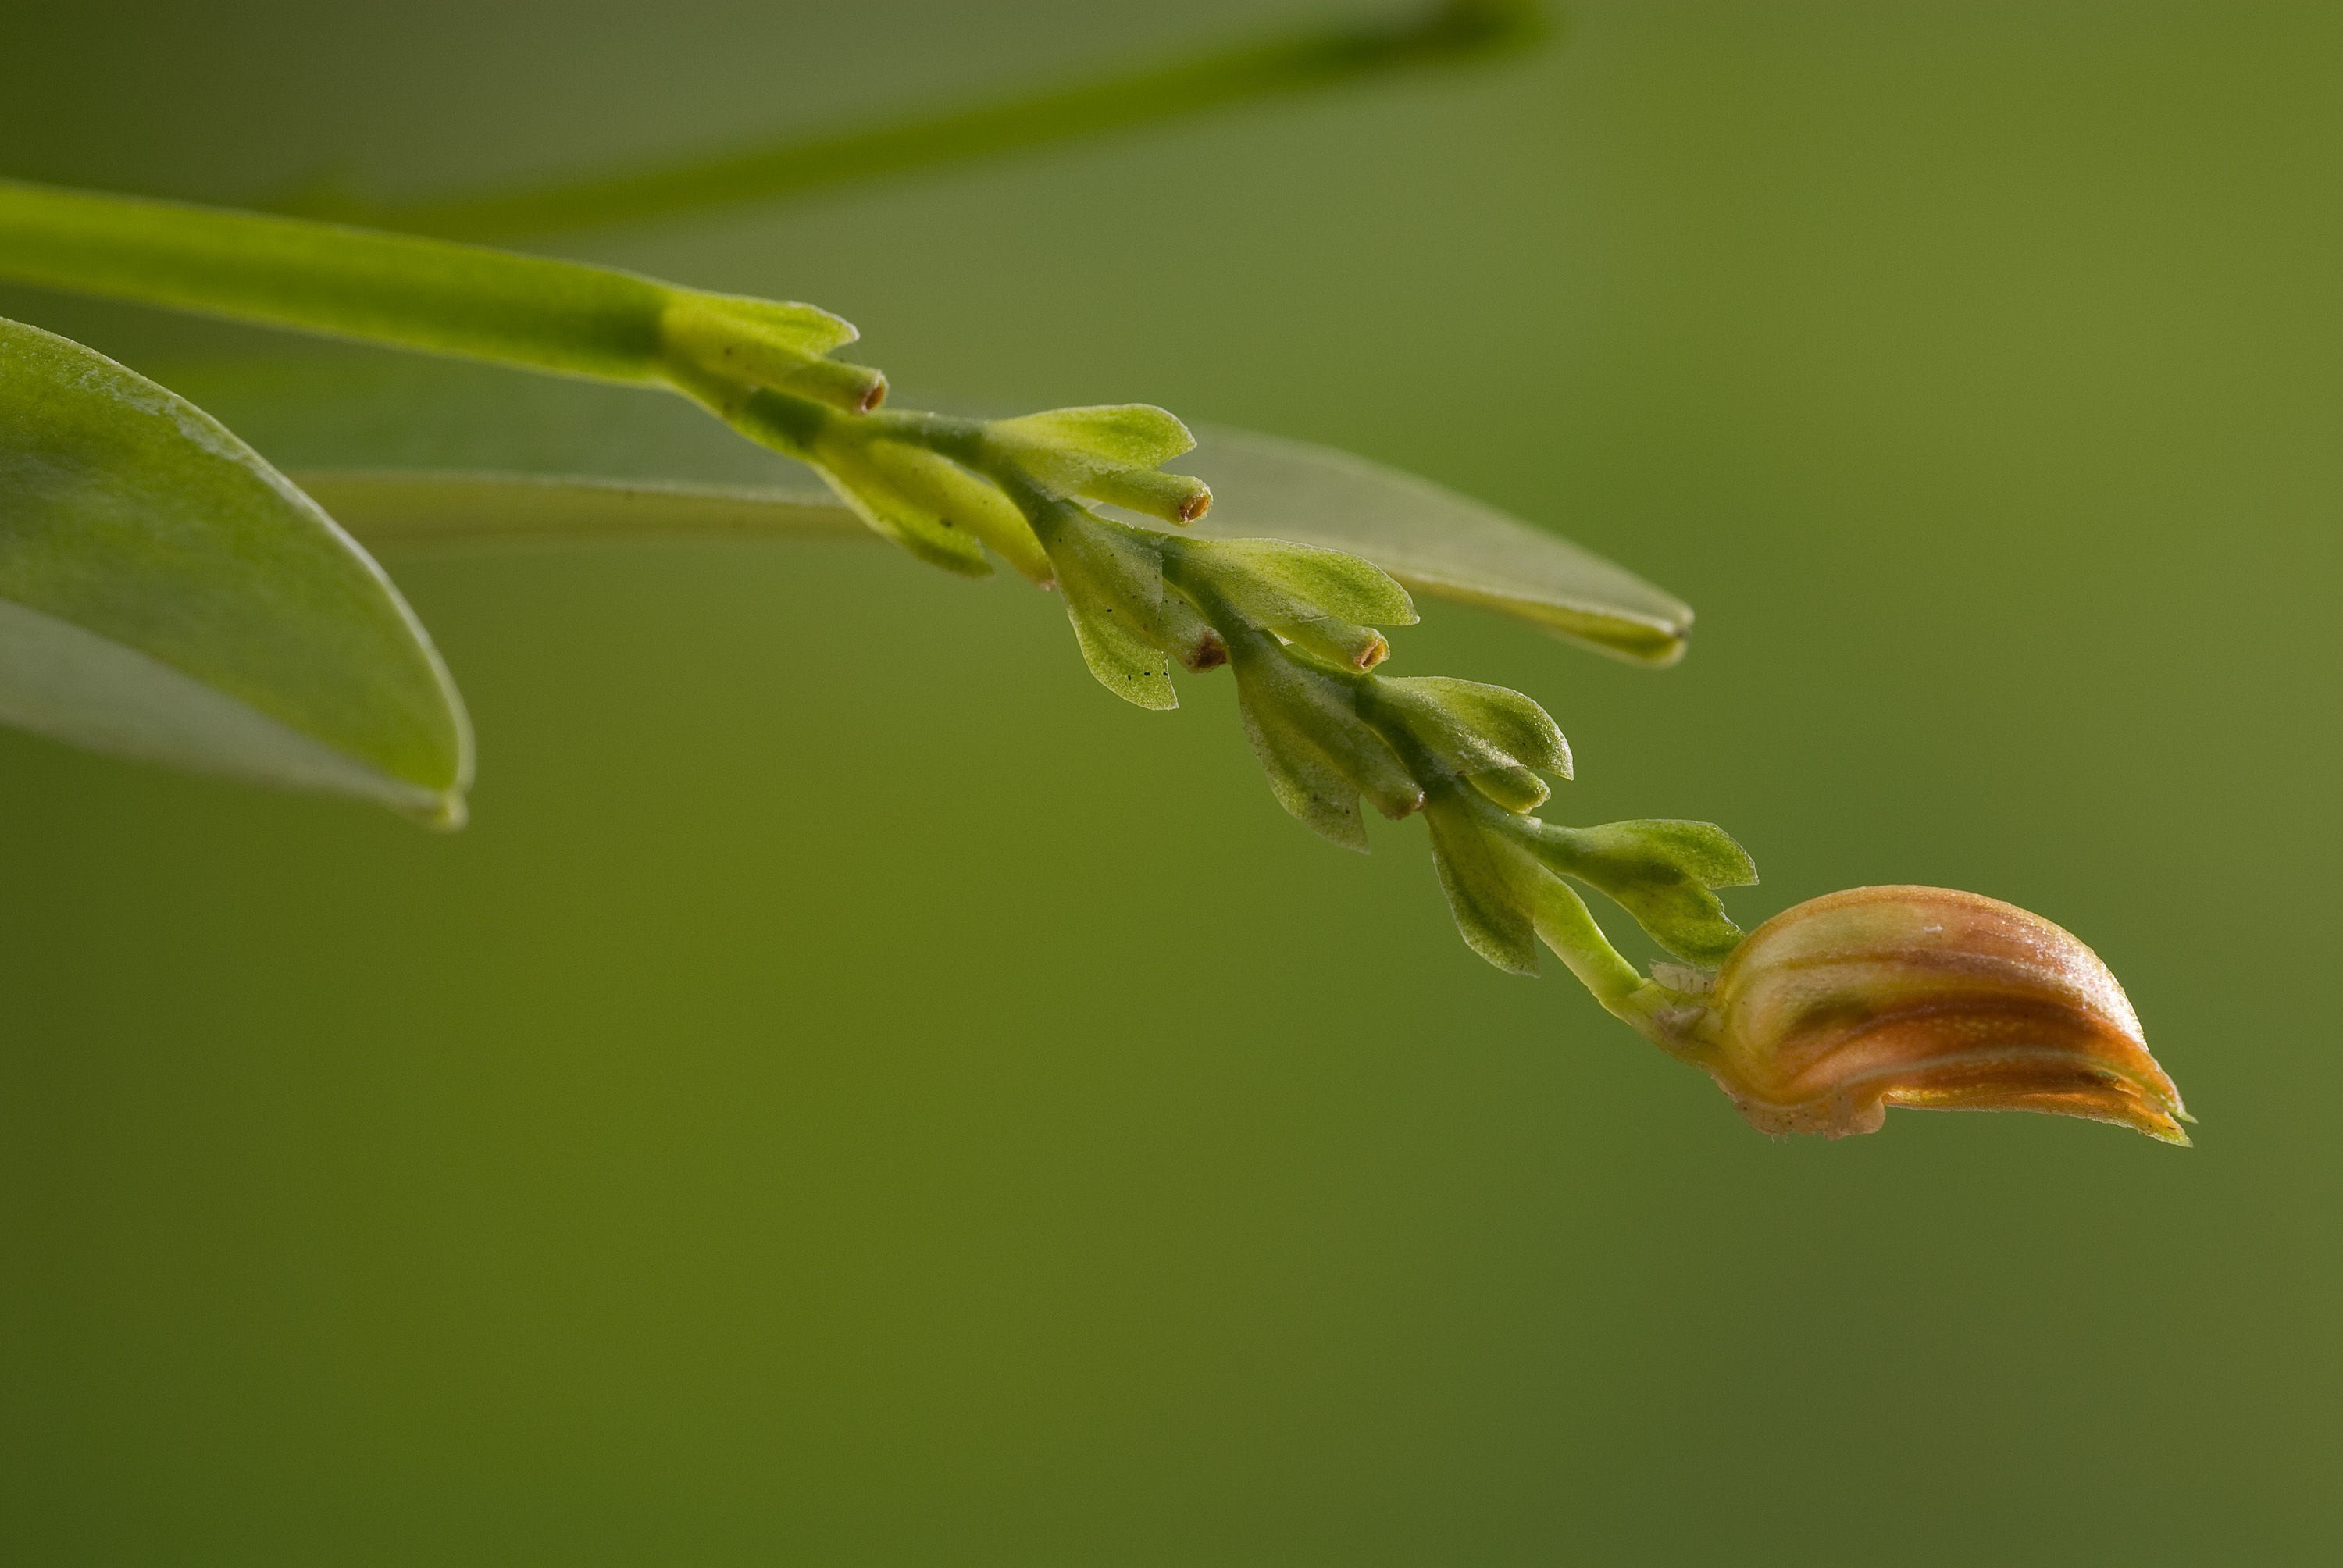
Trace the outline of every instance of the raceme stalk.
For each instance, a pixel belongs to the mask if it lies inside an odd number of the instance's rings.
[[[675,390],[763,447],[809,465],[871,528],[931,564],[970,576],[991,571],[987,550],[1061,596],[1087,667],[1107,689],[1144,709],[1177,707],[1172,671],[1232,670],[1248,739],[1281,805],[1323,838],[1364,853],[1362,799],[1388,819],[1425,816],[1440,881],[1463,940],[1498,969],[1534,975],[1543,942],[1606,1009],[1672,1053],[1708,1068],[1761,1127],[1870,1131],[1880,1102],[2094,1114],[2176,1137],[2178,1101],[2132,1032],[2101,1061],[2078,1046],[2028,1077],[1956,1057],[1964,1026],[1921,1030],[1893,1004],[1876,1013],[1913,1041],[1898,1080],[1866,1100],[1868,1035],[1832,1040],[1841,1075],[1790,1070],[1805,1046],[1795,979],[1776,983],[1739,960],[1742,937],[1715,892],[1756,880],[1750,859],[1723,829],[1705,823],[1644,819],[1573,829],[1533,817],[1573,760],[1554,719],[1522,692],[1452,678],[1386,677],[1387,629],[1417,620],[1408,591],[1378,567],[1340,551],[1270,538],[1207,540],[1106,517],[1098,502],[1176,527],[1200,517],[1212,499],[1202,482],[1161,468],[1195,444],[1177,417],[1147,405],[1065,408],[997,421],[880,409],[884,377],[828,357],[857,337],[852,326],[817,307],[692,290],[613,270],[408,236],[0,181],[0,277],[542,371]],[[2092,1049],[2122,1034],[2113,978],[2071,956],[2063,968],[2009,964],[2003,978],[1917,1006],[2018,1020],[2014,1039],[2045,1018]],[[1852,994],[1903,995],[1948,952],[1889,932],[1847,969]],[[1573,883],[1602,891],[1684,967],[1645,976],[1613,947]],[[2119,1070],[2154,1109],[2118,1114],[2073,1085]],[[1986,947],[2040,937],[1974,920],[1963,928]],[[1855,1111],[1821,1116],[1779,1096],[1836,1095]],[[1787,1013],[1734,1003],[1751,993],[1792,996]]]

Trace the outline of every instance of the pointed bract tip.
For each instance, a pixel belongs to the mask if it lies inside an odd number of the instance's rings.
[[[463,829],[468,821],[468,808],[465,796],[458,789],[451,789],[434,797],[411,798],[392,803],[392,809],[403,817],[434,831],[453,832]]]

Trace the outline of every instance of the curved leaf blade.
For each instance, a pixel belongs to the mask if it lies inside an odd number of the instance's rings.
[[[1331,448],[1243,431],[1202,426],[1195,449],[1180,465],[1212,486],[1216,503],[1191,531],[1214,538],[1269,536],[1356,554],[1378,566],[1411,590],[1501,611],[1604,653],[1646,665],[1665,666],[1681,658],[1694,613],[1683,602],[1591,551],[1426,479]]]
[[[468,728],[452,683],[412,612],[375,563],[311,500],[217,421],[181,397],[86,348],[35,327],[0,321],[0,720],[92,749],[275,785],[358,795],[436,824],[460,822],[471,757]]]

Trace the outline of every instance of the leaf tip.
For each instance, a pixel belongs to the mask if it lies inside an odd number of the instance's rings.
[[[435,796],[424,795],[394,804],[392,809],[422,827],[437,832],[451,833],[461,829],[468,824],[468,804],[461,790],[452,789]]]

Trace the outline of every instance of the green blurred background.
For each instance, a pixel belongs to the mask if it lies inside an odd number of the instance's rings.
[[[186,779],[0,737],[7,889],[0,910],[0,1549],[19,1563],[1670,1564],[2331,1563],[2342,1550],[2343,1364],[2329,901],[2336,613],[2343,12],[2327,4],[1608,0],[1571,5],[1568,38],[1519,61],[1387,82],[762,209],[562,238],[563,253],[841,310],[900,386],[1004,408],[1127,399],[1348,447],[1463,487],[1618,557],[1701,610],[1688,662],[1654,675],[1451,608],[1400,638],[1396,668],[1522,686],[1561,717],[1581,764],[1550,816],[1711,818],[1751,847],[1767,881],[1730,900],[1745,922],[1844,885],[1917,880],[1988,891],[2067,924],[2109,959],[2204,1124],[2193,1152],[2064,1120],[1896,1114],[1880,1138],[1776,1144],[1554,975],[1503,978],[1454,939],[1413,823],[1347,858],[1282,815],[1242,748],[1225,678],[1191,678],[1180,714],[1123,708],[1085,677],[1054,602],[853,545],[699,546],[399,568],[470,699],[483,739],[474,827],[442,839],[362,809]],[[382,7],[220,3],[22,6],[0,62],[0,163],[30,177],[248,203],[333,167],[392,197],[559,174],[971,97],[1325,15],[1314,0],[844,5],[425,0]],[[0,307],[156,371],[193,356],[310,351],[266,335],[12,290]]]

